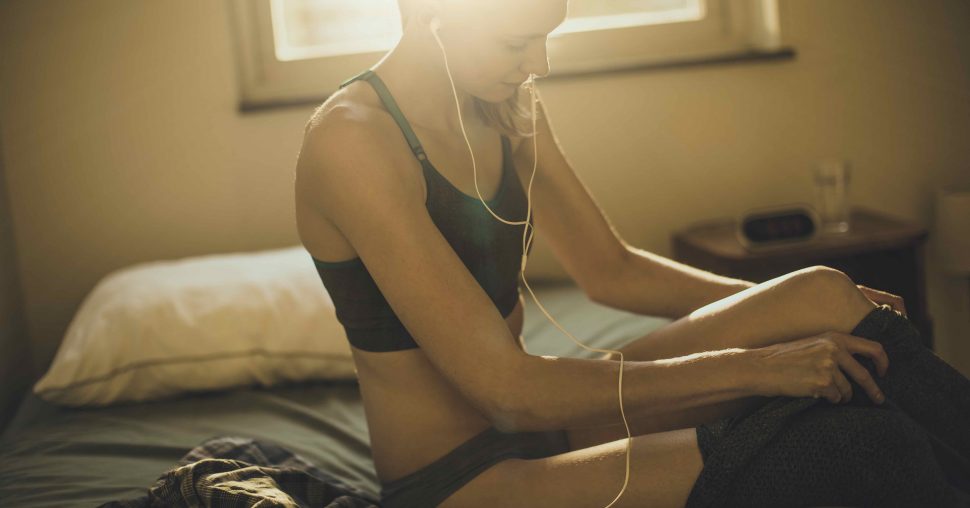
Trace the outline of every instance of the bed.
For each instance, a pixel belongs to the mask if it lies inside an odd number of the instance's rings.
[[[30,507],[96,506],[109,501],[144,496],[147,487],[189,450],[208,438],[221,435],[244,436],[276,443],[304,457],[351,486],[376,496],[379,488],[369,453],[369,442],[361,398],[355,380],[295,382],[271,387],[248,387],[195,393],[171,399],[89,408],[68,408],[48,402],[28,393],[0,438],[0,506]],[[616,348],[667,323],[669,319],[633,314],[599,305],[588,300],[579,288],[568,282],[530,283],[548,312],[568,331],[591,347]],[[526,313],[523,334],[529,353],[588,358],[597,354],[581,348],[549,322],[523,287]]]

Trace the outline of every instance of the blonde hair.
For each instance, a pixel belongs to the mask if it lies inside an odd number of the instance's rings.
[[[531,128],[532,119],[531,110],[522,106],[520,96],[523,91],[522,87],[517,87],[515,93],[503,102],[493,103],[482,100],[477,97],[472,97],[474,109],[480,120],[488,126],[494,128],[502,134],[513,137],[529,137],[533,135]],[[407,23],[417,9],[416,3],[421,0],[398,0],[402,30],[406,27]],[[529,128],[522,127],[519,122],[524,122]]]
[[[515,137],[530,137],[534,134],[531,130],[532,117],[530,109],[526,109],[520,104],[519,97],[523,89],[517,86],[515,93],[508,99],[500,103],[492,103],[473,97],[474,108],[479,118],[487,125],[497,130],[504,135]],[[517,124],[517,119],[526,122],[531,127],[527,129]]]

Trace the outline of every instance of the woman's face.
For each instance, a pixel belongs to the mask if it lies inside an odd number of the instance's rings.
[[[566,14],[567,0],[453,0],[451,9],[442,14],[439,38],[447,53],[448,63],[455,85],[468,93],[488,102],[501,102],[512,96],[516,90],[531,74],[544,75],[549,71],[546,48],[547,35],[564,21]],[[441,56],[441,49],[436,47],[436,55]]]

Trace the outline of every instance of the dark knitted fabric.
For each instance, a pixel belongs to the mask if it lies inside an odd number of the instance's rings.
[[[689,496],[687,508],[704,507],[873,506],[970,506],[970,470],[966,456],[960,452],[969,425],[966,401],[970,394],[968,380],[921,345],[917,331],[886,305],[867,314],[852,333],[883,343],[891,362],[886,378],[879,378],[873,362],[859,355],[854,356],[871,372],[888,398],[881,406],[870,401],[862,388],[848,375],[854,391],[850,403],[832,404],[825,399],[775,397],[743,414],[699,426],[696,431],[704,466]]]
[[[909,320],[885,304],[874,310],[855,327],[851,334],[880,342],[889,357],[889,368],[886,377],[872,376],[888,398],[892,400],[907,414],[922,425],[925,429],[965,457],[970,458],[970,380],[923,345],[919,333]],[[875,367],[871,359],[855,355],[871,372],[875,372]]]
[[[723,506],[765,507],[802,506],[943,507],[970,506],[970,497],[949,484],[924,433],[915,422],[903,413],[890,409],[851,407],[839,407],[826,401],[812,407],[799,416],[753,459],[721,502]]]

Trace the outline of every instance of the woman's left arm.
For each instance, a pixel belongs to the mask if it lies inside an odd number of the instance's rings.
[[[622,239],[568,161],[553,131],[537,89],[537,137],[524,139],[514,147],[513,161],[524,187],[531,196],[535,224],[566,271],[593,301],[611,307],[645,315],[679,318],[703,306],[753,286],[751,282],[719,276],[633,247]],[[530,186],[533,167],[537,171]]]
[[[677,319],[701,307],[754,286],[753,282],[717,275],[632,246],[626,245],[627,254],[623,269],[616,272],[618,276],[610,283],[601,286],[609,289],[599,294],[597,303],[635,313]]]

